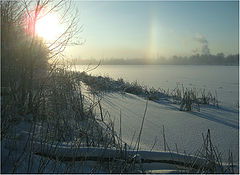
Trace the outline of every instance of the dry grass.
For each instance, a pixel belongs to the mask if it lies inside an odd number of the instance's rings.
[[[20,98],[21,93],[17,91],[9,94],[1,98],[2,101],[1,106],[2,121],[1,140],[3,144],[9,151],[8,156],[5,157],[5,162],[12,164],[12,171],[5,167],[9,165],[2,163],[2,172],[8,173],[26,172],[44,173],[43,172],[51,173],[48,164],[54,164],[56,167],[52,169],[53,173],[61,160],[54,160],[54,163],[50,159],[37,156],[34,153],[38,150],[47,150],[52,153],[60,148],[63,143],[71,143],[71,147],[77,148],[81,146],[111,148],[118,147],[115,134],[114,127],[109,124],[104,123],[100,120],[98,120],[94,110],[97,106],[98,102],[87,98],[82,93],[81,85],[72,72],[69,72],[64,69],[55,69],[48,78],[43,80],[41,85],[33,91],[34,96],[33,105],[33,109],[30,113],[27,105],[23,109],[19,109],[17,98]],[[61,172],[71,172],[71,165]],[[32,167],[39,160],[39,168]],[[21,142],[22,147],[16,147],[15,142],[18,146]],[[56,155],[57,157],[61,157],[61,155]]]
[[[181,111],[190,111],[195,110],[200,111],[200,105],[211,105],[219,107],[217,97],[217,93],[216,91],[213,93],[209,91],[207,93],[205,89],[189,88],[185,88],[182,84],[182,87],[177,86],[175,89],[171,90],[167,89],[167,90],[159,88],[158,90],[153,87],[149,88],[140,84],[140,83],[136,81],[131,83],[127,82],[122,79],[115,80],[109,77],[105,77],[99,76],[97,77],[89,75],[85,72],[81,73],[75,72],[79,80],[86,84],[89,88],[92,93],[97,94],[105,92],[125,92],[144,97],[150,100],[155,101],[161,102],[161,100],[166,98],[171,99],[174,104],[178,104]]]

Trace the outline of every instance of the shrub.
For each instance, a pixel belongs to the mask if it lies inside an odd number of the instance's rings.
[[[197,110],[200,110],[199,104],[196,97],[196,93],[192,90],[190,88],[190,90],[186,88],[186,89],[181,100],[180,105],[180,110],[183,111],[192,111],[192,110],[194,106],[194,104],[197,108]]]

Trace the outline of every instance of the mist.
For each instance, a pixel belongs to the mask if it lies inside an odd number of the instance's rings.
[[[231,54],[226,56],[222,53],[219,53],[215,55],[211,54],[210,53],[207,42],[208,41],[203,38],[199,38],[198,42],[201,43],[201,50],[203,54],[199,54],[199,53],[191,55],[192,56],[173,56],[168,58],[162,57],[157,58],[155,59],[135,58],[131,59],[121,58],[108,58],[100,59],[102,60],[91,58],[93,59],[73,59],[72,64],[81,65],[93,64],[112,65],[226,65],[230,66],[235,65],[239,65],[239,54]]]

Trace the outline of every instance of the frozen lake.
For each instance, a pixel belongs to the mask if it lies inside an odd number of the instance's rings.
[[[225,106],[236,107],[238,103],[239,92],[239,88],[238,83],[239,79],[238,66],[217,66],[195,65],[101,65],[93,70],[87,73],[94,75],[108,76],[114,79],[122,78],[125,80],[132,82],[136,80],[143,85],[150,87],[169,89],[174,89],[178,85],[184,85],[184,87],[189,87],[201,89],[205,89],[209,90],[214,94],[216,89],[216,91],[221,104]],[[79,66],[75,66],[75,70],[82,71],[86,70],[88,66],[77,65]],[[90,69],[94,67],[95,66],[90,66]]]

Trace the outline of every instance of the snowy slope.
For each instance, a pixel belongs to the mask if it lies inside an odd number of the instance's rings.
[[[200,148],[203,142],[202,133],[206,134],[207,130],[210,129],[213,143],[218,147],[219,151],[223,153],[223,157],[226,161],[229,149],[234,153],[234,162],[238,162],[239,147],[238,144],[239,143],[238,136],[239,131],[238,126],[238,111],[235,109],[226,108],[221,106],[220,109],[209,106],[201,106],[201,112],[185,112],[179,111],[178,106],[172,104],[165,100],[161,101],[163,102],[158,103],[151,101],[148,102],[147,111],[141,138],[141,149],[150,150],[156,139],[156,143],[153,150],[163,150],[163,125],[164,125],[167,144],[171,150],[176,151],[176,143],[179,152],[184,152],[184,150],[188,153],[193,154]],[[131,94],[108,93],[103,96],[102,103],[103,108],[108,111],[115,123],[115,129],[119,134],[120,126],[120,110],[121,112],[121,128],[123,140],[134,147],[138,136],[146,104],[146,100]],[[134,142],[131,141],[134,136]]]
[[[177,161],[185,159],[185,154],[180,154],[163,152],[163,135],[162,127],[164,124],[167,143],[171,150],[176,152],[175,143],[177,144],[179,153],[184,153],[185,149],[187,154],[194,154],[197,149],[199,149],[202,143],[202,137],[201,133],[206,133],[207,129],[211,130],[213,142],[217,145],[220,151],[226,153],[230,148],[234,155],[234,162],[237,163],[238,159],[238,114],[236,109],[223,108],[219,109],[203,105],[200,112],[182,112],[178,110],[178,106],[173,104],[166,100],[157,103],[149,100],[141,141],[139,153],[142,159],[163,160],[173,160]],[[62,173],[67,171],[70,173],[91,173],[95,172],[100,173],[104,173],[108,172],[103,166],[95,161],[77,161],[72,168],[71,162],[62,162],[50,160],[44,156],[56,156],[57,155],[69,157],[84,156],[86,155],[95,157],[99,155],[102,157],[104,152],[105,156],[114,155],[120,156],[113,149],[87,148],[80,147],[74,148],[71,143],[65,143],[49,145],[50,144],[42,145],[37,140],[33,142],[34,149],[30,150],[28,145],[26,153],[23,154],[23,158],[28,158],[30,152],[39,153],[45,155],[41,156],[34,154],[30,170],[29,163],[23,159],[19,165],[15,172],[20,173],[24,173],[28,170],[33,173],[38,173],[42,164],[49,161],[46,165],[42,172],[47,173],[53,172],[58,173]],[[108,110],[115,123],[115,130],[119,133],[119,118],[121,109],[122,125],[122,134],[123,140],[133,147],[134,147],[140,128],[146,104],[146,100],[131,94],[108,93],[103,96],[102,105],[105,111]],[[27,121],[22,121],[14,128],[12,128],[17,135],[17,139],[12,144],[11,139],[7,141],[4,140],[1,145],[3,165],[2,172],[12,172],[16,160],[24,148],[25,143],[28,135],[29,125]],[[176,165],[165,163],[143,163],[142,167],[148,172],[159,173],[179,173],[180,169]],[[159,152],[149,152],[156,137],[157,141],[153,151]],[[129,155],[133,156],[136,151],[129,151]],[[133,143],[131,144],[133,135],[135,135]],[[236,173],[239,167],[234,167]],[[51,147],[56,149],[52,150]],[[11,155],[9,156],[10,151]]]

